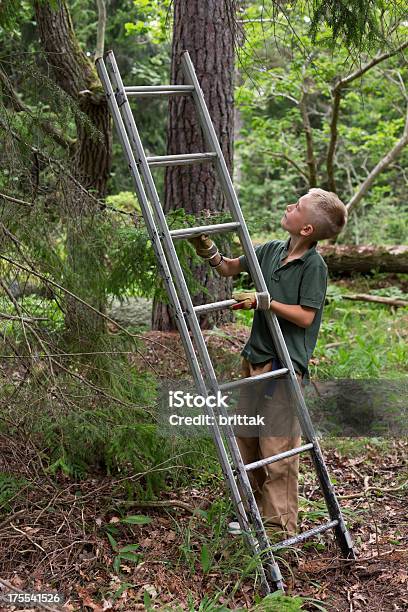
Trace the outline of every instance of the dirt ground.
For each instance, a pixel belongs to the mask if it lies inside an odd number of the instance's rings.
[[[219,608],[199,603],[223,590],[217,604],[231,609],[250,608],[254,603],[254,585],[250,577],[242,577],[242,567],[235,561],[246,554],[240,539],[222,531],[210,569],[203,570],[202,542],[215,536],[211,527],[195,509],[208,510],[223,497],[223,485],[217,480],[212,485],[187,487],[161,495],[162,507],[147,507],[126,504],[126,484],[132,477],[110,477],[100,474],[77,483],[62,474],[52,479],[44,468],[38,450],[15,437],[0,436],[0,471],[25,479],[29,486],[9,501],[7,508],[0,508],[0,595],[12,587],[14,592],[58,590],[65,598],[64,611],[143,610],[147,609],[214,610]],[[374,440],[349,454],[346,447],[326,446],[325,457],[356,545],[357,559],[346,568],[330,535],[319,536],[312,546],[303,546],[282,559],[281,567],[289,594],[307,598],[304,609],[355,612],[368,609],[384,612],[408,609],[408,555],[407,502],[404,486],[408,440],[394,439],[383,445]],[[188,371],[176,334],[148,332],[145,355],[151,365],[172,377],[182,376]],[[301,531],[316,525],[320,497],[309,459],[302,456],[301,496],[303,500]],[[211,350],[221,355],[241,346],[246,334],[244,329],[232,326],[217,332],[207,332],[205,336]],[[122,579],[114,568],[116,554],[107,535],[107,526],[114,527],[116,549],[139,544],[140,563],[134,563],[131,556],[121,565]],[[148,524],[123,524],[120,520],[125,506],[127,513],[148,515],[153,520]],[[134,356],[133,363],[143,368],[144,359]],[[123,591],[117,599],[111,595],[121,587]],[[11,611],[13,607],[0,606],[0,610]],[[239,373],[229,371],[232,378]],[[181,356],[176,361],[174,351]]]

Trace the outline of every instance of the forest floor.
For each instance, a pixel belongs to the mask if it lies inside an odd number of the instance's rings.
[[[280,563],[290,597],[257,604],[249,556],[240,537],[228,535],[226,525],[233,515],[220,474],[199,474],[191,479],[191,485],[164,491],[160,497],[164,507],[149,507],[126,501],[132,476],[111,477],[101,474],[76,482],[61,473],[51,477],[44,467],[38,450],[24,441],[2,435],[0,439],[0,469],[25,483],[0,511],[0,594],[12,587],[15,592],[59,590],[65,597],[64,611],[143,610],[158,609],[214,611],[244,609],[280,611],[313,610],[357,611],[371,609],[383,612],[407,609],[408,545],[404,486],[408,443],[406,439],[340,439],[323,441],[324,454],[356,546],[357,560],[345,568],[331,535],[319,536],[311,542],[281,554]],[[172,333],[146,332],[146,356],[151,365],[172,378],[181,377],[188,371],[178,336]],[[324,521],[325,511],[309,458],[302,455],[300,485],[301,531]],[[209,347],[230,378],[240,373],[232,371],[227,356],[242,346],[249,330],[231,324],[221,330],[204,333]],[[123,517],[141,515],[150,517],[150,523],[138,524]],[[134,363],[142,370],[144,361],[135,356]],[[24,609],[62,609],[48,604],[48,608],[37,608],[27,605]],[[8,606],[0,609],[8,611],[16,608]]]

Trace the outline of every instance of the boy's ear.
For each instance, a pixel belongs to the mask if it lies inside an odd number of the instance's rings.
[[[310,236],[314,233],[315,229],[312,224],[308,224],[304,225],[301,231],[301,234],[306,237],[309,236]]]

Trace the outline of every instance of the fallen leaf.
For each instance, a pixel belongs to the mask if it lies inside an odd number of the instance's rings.
[[[158,594],[154,586],[150,584],[146,584],[145,586],[144,584],[141,590],[142,592],[145,591],[154,599],[155,598],[159,595]]]
[[[170,542],[174,541],[176,538],[176,533],[173,531],[171,530],[167,532],[164,537],[165,541]]]
[[[147,547],[151,545],[152,539],[148,537],[146,538],[144,538],[141,542],[140,540],[140,545],[143,547]]]

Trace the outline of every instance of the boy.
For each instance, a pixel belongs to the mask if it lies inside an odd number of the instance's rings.
[[[347,221],[347,210],[336,194],[319,189],[311,189],[294,204],[288,205],[280,224],[289,234],[287,241],[274,240],[258,247],[255,250],[271,299],[269,305],[255,292],[237,292],[232,295],[237,302],[231,309],[255,309],[254,318],[250,337],[242,352],[243,358],[243,377],[254,376],[282,367],[278,359],[267,323],[262,311],[270,309],[276,314],[299,382],[308,377],[308,362],[312,355],[316,343],[322,315],[327,285],[327,266],[316,248],[318,241],[336,236],[341,232]],[[301,445],[297,420],[290,408],[290,395],[284,381],[265,383],[255,394],[249,390],[241,392],[238,412],[262,411],[270,423],[279,424],[271,436],[266,429],[251,437],[244,433],[237,436],[237,442],[245,465]],[[289,458],[273,463],[248,473],[260,511],[272,532],[284,532],[289,537],[296,533],[298,509],[298,476],[299,456]],[[222,256],[213,242],[205,235],[191,239],[198,255],[208,260],[210,265],[222,276],[232,276],[248,270],[245,256],[231,259]],[[265,397],[260,405],[261,396]]]

